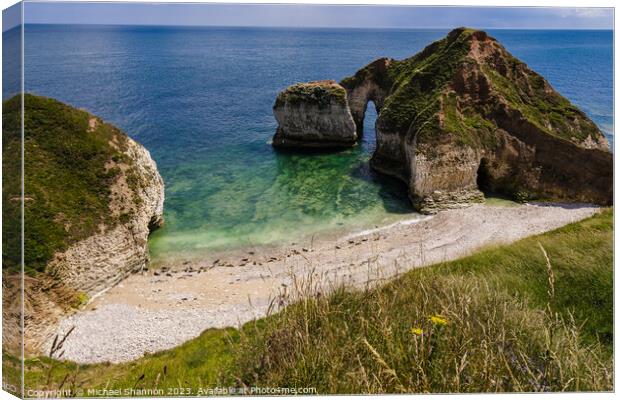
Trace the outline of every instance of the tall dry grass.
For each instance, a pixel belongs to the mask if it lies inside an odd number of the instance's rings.
[[[547,281],[547,307],[536,307],[525,298],[498,288],[487,279],[472,273],[463,275],[428,273],[416,274],[379,288],[354,291],[337,287],[330,296],[317,295],[311,279],[299,286],[298,302],[284,309],[269,321],[269,325],[257,324],[242,334],[238,360],[240,381],[249,386],[315,386],[320,393],[409,393],[583,391],[607,391],[613,388],[613,370],[611,357],[599,343],[586,344],[581,337],[581,328],[570,312],[558,312],[555,307],[555,277],[551,261],[544,248],[540,245],[546,264],[541,266],[541,278]]]

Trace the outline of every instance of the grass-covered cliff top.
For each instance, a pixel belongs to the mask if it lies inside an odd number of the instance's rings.
[[[286,103],[291,104],[298,104],[303,102],[305,104],[315,104],[321,107],[329,106],[333,101],[337,104],[346,105],[346,92],[344,88],[336,82],[332,80],[322,80],[320,81],[314,81],[303,83],[298,83],[287,88],[277,96],[274,107],[278,107],[282,106]]]
[[[539,75],[513,56],[494,39],[482,31],[465,28],[457,28],[449,33],[446,37],[431,44],[414,56],[401,61],[380,59],[363,68],[353,76],[343,80],[341,85],[351,88],[369,78],[379,84],[388,94],[378,122],[382,129],[403,134],[415,134],[432,139],[448,135],[465,144],[476,146],[493,144],[494,131],[498,128],[493,116],[494,107],[503,101],[510,108],[519,112],[542,132],[560,138],[580,143],[590,135],[596,140],[605,139],[594,123],[566,99],[559,94]]]
[[[484,249],[463,259],[414,270],[387,284],[373,289],[354,291],[339,290],[328,296],[310,297],[268,318],[245,324],[242,329],[212,329],[178,347],[123,364],[100,364],[84,366],[41,358],[25,360],[26,388],[58,388],[65,380],[84,388],[159,388],[178,387],[180,382],[192,392],[185,395],[200,395],[199,389],[218,387],[315,387],[318,393],[352,393],[556,391],[613,391],[613,211],[607,210],[586,220],[511,244]],[[6,379],[19,379],[19,360],[5,354],[3,361]]]
[[[412,57],[401,61],[395,61],[390,64],[387,73],[392,84],[391,93],[385,102],[384,107],[381,111],[381,124],[399,132],[407,132],[412,124],[415,129],[425,129],[430,124],[436,126],[438,122],[430,120],[436,119],[440,108],[439,99],[442,91],[450,81],[462,63],[470,48],[471,30],[454,30],[447,37],[429,45],[424,50]]]
[[[27,272],[42,271],[57,251],[63,251],[71,244],[100,231],[104,225],[109,227],[128,217],[122,210],[114,216],[109,207],[112,197],[110,187],[121,172],[119,164],[130,163],[125,153],[128,137],[112,125],[104,123],[87,112],[72,107],[52,99],[26,94],[24,98],[25,119],[24,156],[25,176],[24,180],[25,266]],[[16,96],[4,102],[3,125],[3,268],[18,269],[20,261],[20,143],[21,139],[20,126],[21,104],[20,97]]]

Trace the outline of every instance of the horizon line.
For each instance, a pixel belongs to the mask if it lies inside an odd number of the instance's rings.
[[[23,24],[24,26],[31,25],[46,25],[79,26],[121,26],[164,27],[209,28],[253,28],[276,29],[353,29],[376,30],[443,30],[447,29],[451,30],[461,27],[483,30],[537,30],[570,31],[614,31],[614,28],[565,28],[523,27],[472,27],[463,25],[448,27],[409,27],[405,26],[401,27],[388,26],[382,27],[345,27],[323,26],[314,26],[260,25],[201,25],[155,24],[144,24],[140,23],[128,24],[124,23],[120,24],[108,23],[74,23],[52,22],[28,22]],[[4,33],[21,26],[21,24],[3,31]]]

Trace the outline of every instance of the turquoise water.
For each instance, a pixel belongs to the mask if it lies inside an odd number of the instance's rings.
[[[277,127],[271,110],[277,92],[295,82],[319,79],[342,79],[370,61],[381,56],[403,58],[412,55],[432,41],[443,37],[449,30],[372,30],[213,28],[28,25],[25,32],[26,90],[85,108],[120,127],[149,149],[166,183],[165,227],[151,236],[150,245],[154,259],[200,256],[210,251],[241,246],[296,241],[322,231],[359,229],[413,216],[404,188],[398,183],[380,180],[367,167],[374,144],[374,114],[367,117],[363,144],[353,149],[338,153],[314,155],[276,153],[268,143]],[[491,31],[514,54],[550,80],[555,87],[583,109],[612,140],[613,124],[612,60],[612,31]],[[5,82],[4,98],[14,89],[11,82]]]

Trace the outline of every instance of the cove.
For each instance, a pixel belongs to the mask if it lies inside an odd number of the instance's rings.
[[[340,80],[378,57],[406,58],[449,33],[445,30],[279,29],[107,26],[27,25],[25,29],[25,86],[28,91],[86,109],[123,130],[149,150],[166,184],[165,226],[150,237],[151,260],[195,258],[210,252],[254,245],[296,242],[326,231],[356,231],[415,217],[405,191],[400,184],[380,184],[367,165],[375,146],[373,106],[368,106],[362,143],[352,149],[336,153],[314,155],[275,153],[269,142],[277,127],[271,110],[277,93],[293,83],[323,79]],[[504,31],[490,31],[514,54],[546,78],[559,91],[587,113],[612,140],[613,127],[612,66],[612,31]],[[2,96],[10,96],[11,86],[8,81]]]

